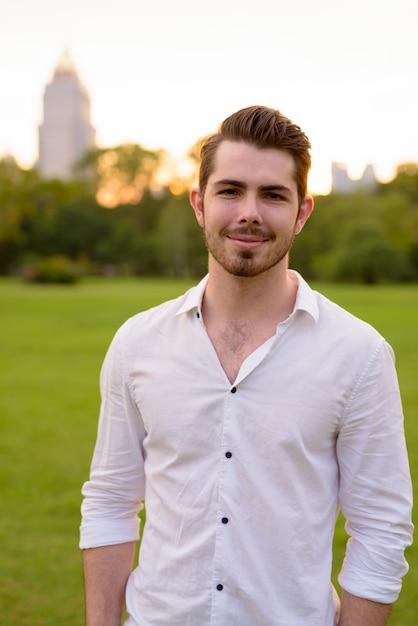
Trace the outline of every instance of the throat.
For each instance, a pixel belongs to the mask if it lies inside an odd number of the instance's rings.
[[[202,301],[202,314],[207,333],[214,347],[223,368],[230,381],[234,382],[243,363],[254,351],[275,335],[279,323],[285,321],[292,312],[295,303],[298,283],[296,277],[287,273],[281,281],[276,275],[273,286],[271,280],[256,280],[256,285],[246,279],[225,281],[225,274],[221,275],[215,271],[209,279]]]

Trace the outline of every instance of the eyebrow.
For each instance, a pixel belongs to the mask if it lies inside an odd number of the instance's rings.
[[[214,182],[214,186],[218,186],[227,185],[244,189],[246,189],[248,185],[244,182],[232,179],[221,179]],[[277,183],[279,184],[263,185],[259,187],[259,191],[281,191],[289,193],[292,193],[292,190],[288,187],[282,184]]]

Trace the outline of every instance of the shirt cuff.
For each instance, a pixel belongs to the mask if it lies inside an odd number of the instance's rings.
[[[139,536],[140,518],[125,520],[108,520],[104,522],[82,522],[80,529],[80,540],[79,547],[82,549],[94,548],[109,545],[114,545],[138,540]]]
[[[402,584],[400,577],[396,577],[363,571],[358,569],[351,571],[344,567],[338,578],[339,583],[344,590],[355,596],[365,599],[384,604],[391,604],[396,601],[400,593]]]

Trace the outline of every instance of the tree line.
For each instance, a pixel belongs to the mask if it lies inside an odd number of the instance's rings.
[[[72,180],[46,180],[34,169],[22,169],[10,158],[0,160],[0,275],[20,275],[30,280],[72,280],[83,274],[104,274],[198,278],[207,271],[207,257],[202,234],[188,201],[189,180],[180,180],[173,175],[168,182],[157,184],[159,171],[167,166],[165,153],[147,151],[135,143],[91,151],[77,166]],[[356,191],[347,195],[334,194],[315,197],[315,209],[301,236],[296,238],[291,254],[291,266],[308,278],[316,280],[374,283],[418,280],[418,164],[400,165],[392,183],[378,184],[374,190]],[[194,163],[198,152],[195,145],[189,154]]]

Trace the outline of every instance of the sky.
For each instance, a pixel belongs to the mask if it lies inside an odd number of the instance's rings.
[[[329,191],[331,161],[344,163],[353,179],[359,177],[367,164],[371,162],[380,181],[391,180],[399,163],[418,162],[418,0],[285,0],[135,0],[113,2],[89,0],[0,0],[0,155],[12,154],[23,167],[30,167],[37,160],[37,129],[42,120],[43,92],[66,48],[91,99],[91,117],[99,147],[134,141],[149,149],[163,148],[179,159],[197,140],[215,130],[223,119],[241,107],[258,104],[275,108],[301,126],[311,140],[313,164],[309,187],[315,194]]]

